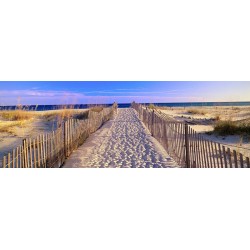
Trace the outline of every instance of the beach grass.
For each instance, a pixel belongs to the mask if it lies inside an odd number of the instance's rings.
[[[14,128],[18,127],[22,127],[24,126],[26,121],[22,120],[18,120],[20,121],[14,121],[4,122],[0,121],[0,133],[6,133],[15,134],[13,130]]]
[[[100,113],[98,112],[100,112],[105,108],[102,106],[93,106],[95,107],[91,107],[90,110],[91,111]]]
[[[233,121],[229,120],[224,120],[226,121],[219,121],[215,124],[214,129],[214,133],[215,133],[222,136],[231,135],[250,135],[250,123],[237,123]]]
[[[169,107],[163,106],[158,106],[154,104],[149,104],[148,107],[150,109],[166,110],[171,109]]]
[[[34,113],[32,112],[21,110],[15,110],[11,111],[1,111],[0,113],[0,117],[5,120],[10,121],[22,121],[31,119],[34,115]]]
[[[193,109],[189,109],[186,111],[190,114],[195,115],[206,115],[206,111],[203,109],[199,109],[191,108]]]

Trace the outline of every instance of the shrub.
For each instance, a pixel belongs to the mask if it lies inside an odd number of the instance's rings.
[[[86,111],[82,112],[78,114],[75,115],[75,118],[78,119],[83,120],[88,118],[89,112],[90,111]]]
[[[156,109],[157,107],[153,104],[149,104],[148,107],[150,109]]]

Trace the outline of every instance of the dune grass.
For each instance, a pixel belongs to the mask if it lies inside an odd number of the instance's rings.
[[[11,111],[1,111],[0,113],[0,117],[5,120],[10,121],[22,121],[31,119],[34,115],[34,113],[32,112],[21,110],[15,110]]]
[[[13,129],[17,127],[22,127],[24,126],[26,121],[22,120],[21,121],[19,120],[20,121],[5,122],[1,122],[0,120],[0,133],[6,133],[15,134]]]
[[[230,120],[225,120],[227,121],[219,121],[215,124],[214,128],[214,132],[219,135],[223,136],[230,135],[250,135],[250,123],[237,123]]]
[[[195,115],[206,115],[206,111],[202,109],[197,109],[191,108],[193,109],[189,109],[186,111],[190,114]]]
[[[86,119],[88,116],[88,110],[82,110],[84,111],[79,110],[69,109],[61,109],[63,110],[49,111],[48,111],[42,115],[42,118],[44,118],[48,120],[48,121],[55,120],[66,120],[71,118],[80,119]]]
[[[95,107],[91,107],[90,110],[91,111],[100,113],[98,112],[100,112],[105,108],[102,106],[93,106]]]
[[[157,109],[158,107],[157,106],[153,104],[149,104],[148,107],[150,109]]]

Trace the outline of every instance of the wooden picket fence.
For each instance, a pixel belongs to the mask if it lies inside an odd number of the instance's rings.
[[[133,103],[132,106],[138,113],[139,117],[149,130],[154,137],[158,140],[168,153],[181,167],[196,168],[250,168],[249,158],[242,155],[234,150],[219,143],[205,139],[201,135],[197,133],[185,122],[180,122],[170,118],[166,115],[159,111],[146,108],[140,104]]]
[[[2,166],[4,168],[46,168],[61,167],[65,161],[67,157],[85,141],[90,135],[96,131],[106,122],[112,117],[117,108],[116,104],[109,108],[105,108],[100,112],[89,111],[88,118],[84,120],[70,119],[66,121],[57,129],[51,133],[39,135],[35,138],[24,139],[23,144],[17,147],[3,157]]]

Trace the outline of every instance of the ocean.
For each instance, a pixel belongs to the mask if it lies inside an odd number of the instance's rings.
[[[181,103],[152,103],[155,105],[165,107],[186,107],[195,106],[199,107],[208,106],[210,107],[215,106],[250,106],[250,102],[185,102]],[[22,108],[23,110],[34,111],[34,110],[38,111],[42,111],[55,110],[68,108],[81,109],[85,109],[89,107],[89,105],[87,104],[76,104],[74,105],[23,105]],[[0,110],[14,110],[18,108],[18,106],[0,106]],[[121,103],[117,105],[120,108],[126,108],[130,107],[131,103]],[[113,105],[111,104],[105,104],[108,107]],[[151,103],[144,103],[142,104],[148,105]]]

